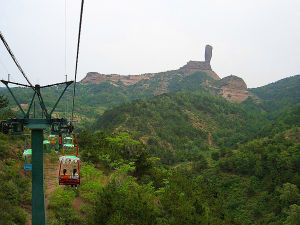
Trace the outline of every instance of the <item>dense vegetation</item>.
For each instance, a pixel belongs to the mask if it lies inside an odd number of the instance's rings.
[[[158,158],[151,157],[145,145],[133,139],[126,133],[97,133],[93,134],[87,131],[80,134],[79,138],[82,151],[82,158],[85,162],[83,177],[84,181],[77,194],[78,197],[85,200],[79,212],[85,216],[81,218],[72,211],[68,212],[60,209],[63,200],[70,209],[76,194],[75,190],[66,189],[63,193],[55,191],[50,208],[54,210],[52,203],[56,208],[52,224],[174,224],[281,224],[291,225],[299,224],[300,198],[299,188],[300,184],[299,164],[300,160],[300,143],[292,138],[300,135],[299,127],[285,132],[281,132],[271,138],[267,137],[253,140],[239,146],[234,150],[224,149],[211,157],[198,157],[189,162],[176,167],[167,167],[161,164]],[[105,174],[110,175],[108,182],[104,184],[100,181],[107,179]],[[102,173],[98,172],[97,168],[101,168]],[[287,138],[286,133],[292,134]]]
[[[249,105],[244,105],[231,103],[220,97],[210,95],[202,93],[177,93],[175,94],[165,94],[145,100],[137,100],[132,103],[122,105],[111,110],[106,111],[95,123],[95,129],[106,130],[118,130],[131,132],[136,138],[142,140],[150,148],[152,153],[161,158],[164,163],[172,164],[172,163],[191,160],[199,154],[206,154],[212,148],[222,148],[235,146],[240,142],[244,142],[255,134],[257,130],[265,124],[266,120],[260,110],[251,109]]]
[[[0,134],[0,204],[0,225],[15,224],[24,224],[28,215],[25,209],[29,209],[31,205],[31,180],[29,176],[24,174],[23,168],[22,151],[24,147],[24,140],[18,137],[8,136]]]
[[[300,75],[297,75],[292,77],[286,78],[270,84],[261,87],[250,89],[250,92],[254,93],[257,96],[261,99],[263,108],[268,112],[276,111],[281,109],[282,111],[286,110],[283,108],[299,103],[300,99]]]
[[[286,130],[293,128],[299,127],[300,115],[300,103],[298,103],[288,108],[287,107],[285,111],[282,110],[276,111],[273,113],[271,113],[272,117],[276,116],[276,120],[271,120],[255,135],[258,137],[267,136],[271,137],[277,134],[278,132]]]
[[[107,105],[102,109],[118,106],[105,112],[90,129],[82,131],[78,136],[82,164],[81,171],[81,186],[77,189],[67,187],[55,189],[48,198],[47,218],[50,225],[73,224],[107,224],[111,225],[134,224],[156,224],[161,225],[174,224],[246,224],[298,225],[300,220],[300,121],[299,88],[279,89],[277,94],[272,99],[272,90],[276,84],[266,87],[263,92],[241,104],[234,104],[218,97],[195,81],[204,77],[200,74],[195,74],[183,81],[170,82],[172,93],[151,97],[157,89],[153,83],[152,93],[143,92],[141,86],[137,85],[135,97],[121,94],[120,88],[115,92],[113,86],[106,83],[106,87],[95,86],[91,95],[98,99],[107,90]],[[24,224],[30,207],[30,176],[22,171],[21,151],[24,140],[20,137],[0,135],[1,146],[0,151],[0,224]],[[80,110],[92,110],[99,107],[97,101],[84,103],[89,95],[86,89],[80,101]],[[1,118],[6,119],[13,112],[4,109],[7,104],[6,99],[0,98]],[[46,91],[48,99],[59,97]],[[57,160],[57,153],[49,155],[51,160]],[[192,92],[187,89],[193,86],[198,92]],[[156,77],[159,83],[160,74]],[[80,86],[80,88],[93,88]],[[273,101],[275,105],[269,103]]]
[[[21,137],[4,135],[5,134],[0,133],[0,225],[17,224],[24,224],[26,220],[27,215],[25,208],[29,208],[31,204],[30,181],[30,177],[24,174],[23,167],[22,153],[24,146],[24,141]],[[1,119],[5,119],[12,114],[6,107],[8,103],[7,99],[0,95],[0,115]]]

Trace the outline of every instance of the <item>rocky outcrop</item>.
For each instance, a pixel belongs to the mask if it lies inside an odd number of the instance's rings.
[[[191,70],[203,71],[204,70],[212,70],[211,67],[210,63],[205,61],[189,61],[187,64],[180,68],[180,71],[187,72]]]
[[[206,62],[210,63],[212,56],[212,48],[213,50],[212,46],[208,45],[206,45],[205,52],[205,62]]]
[[[243,79],[239,77],[232,75],[230,75],[218,81],[216,86],[219,90],[219,94],[223,96],[226,99],[232,102],[241,102],[245,100],[249,97],[247,86]]]
[[[215,80],[220,80],[220,78],[211,68],[211,66],[209,62],[203,61],[189,61],[188,63],[179,69],[179,71],[183,73],[185,75],[190,75],[196,72],[204,72],[209,76]]]
[[[205,52],[205,61],[190,61],[185,65],[178,70],[183,73],[185,75],[190,75],[196,72],[204,72],[209,76],[215,80],[220,80],[220,78],[212,69],[210,63],[212,56],[212,46],[208,45],[206,45]]]

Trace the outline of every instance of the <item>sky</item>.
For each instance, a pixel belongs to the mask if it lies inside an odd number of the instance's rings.
[[[300,74],[300,0],[108,0],[85,0],[77,80],[83,79],[87,72],[97,72],[107,74],[136,75],[145,73],[160,72],[177,69],[190,60],[204,60],[205,45],[209,44],[213,46],[212,68],[221,78],[232,74],[243,78],[248,87],[259,87],[292,75]],[[67,73],[69,80],[74,78],[76,48],[81,0],[0,0],[0,30],[32,83],[42,85],[64,81]],[[11,81],[26,83],[1,42],[0,44],[0,79],[7,79],[7,74],[11,73]]]

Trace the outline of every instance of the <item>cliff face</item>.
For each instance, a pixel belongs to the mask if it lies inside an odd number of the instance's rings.
[[[217,85],[217,88],[219,88],[219,94],[223,96],[226,99],[232,102],[242,102],[247,99],[249,95],[248,91],[247,86],[243,79],[239,77],[232,75],[229,76],[224,78],[219,81]]]

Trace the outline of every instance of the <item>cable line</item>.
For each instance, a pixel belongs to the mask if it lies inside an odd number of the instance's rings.
[[[73,96],[72,113],[72,117],[71,117],[73,121],[74,113],[75,98],[76,92],[76,80],[77,76],[78,60],[79,51],[80,41],[81,32],[82,18],[83,12],[84,0],[82,0],[81,5],[80,19],[79,26],[78,40],[77,47],[76,63],[75,70],[75,76],[74,83]]]
[[[22,74],[28,83],[30,87],[31,87],[38,97],[40,103],[43,103],[43,100],[41,96],[39,90],[38,92],[29,80],[26,75],[22,68],[18,62],[12,51],[9,46],[1,32],[0,30],[0,38],[7,50],[11,57],[15,63],[19,70]],[[45,109],[45,113],[47,114],[47,112]]]
[[[3,35],[2,34],[0,30],[0,38],[2,41],[4,45],[9,53],[11,57],[15,63],[19,70],[22,74],[28,83],[32,88],[33,89],[35,90],[34,87],[29,80],[25,74],[25,73],[20,65],[17,60],[10,48]]]
[[[66,77],[65,81],[67,82],[67,1],[65,0],[65,6],[64,4],[65,8],[64,14],[65,20],[65,41],[64,39],[65,43],[65,56],[64,54],[65,58],[64,64],[65,70],[65,77]],[[67,114],[68,108],[68,99],[66,96],[65,116],[68,120]]]
[[[65,18],[65,41],[64,39],[65,43],[65,47],[64,51],[65,49],[65,53],[64,57],[65,56],[64,63],[65,65],[64,64],[65,70],[65,75],[67,74],[66,71],[66,69],[67,65],[66,67],[67,62],[66,64],[67,58],[67,14],[66,16],[67,12],[67,7],[66,7],[67,5],[66,0],[65,1],[65,14],[64,12],[65,16],[64,14]]]

